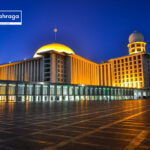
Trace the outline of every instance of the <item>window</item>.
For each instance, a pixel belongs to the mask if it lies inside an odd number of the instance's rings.
[[[33,85],[27,85],[27,93],[25,94],[29,95],[32,95],[33,89]]]
[[[25,85],[23,84],[18,84],[18,94],[24,95],[24,89]]]
[[[60,95],[62,94],[62,87],[61,86],[57,86],[57,94]]]
[[[43,95],[47,95],[48,93],[47,92],[48,90],[48,86],[47,85],[43,85]]]
[[[55,94],[55,87],[56,86],[52,85],[50,87],[50,94],[53,95]]]
[[[40,92],[41,89],[41,86],[39,85],[35,85],[35,93],[36,95],[40,95],[41,94],[41,90]]]
[[[15,93],[15,86],[17,85],[13,84],[9,84],[8,91],[9,96],[10,95],[14,95]]]
[[[63,86],[63,95],[67,95],[68,93],[68,86],[66,85],[67,86]]]
[[[135,47],[134,43],[133,45],[132,43],[131,48]]]
[[[140,52],[142,50],[138,48],[137,51]]]
[[[73,86],[69,86],[69,95],[73,95]]]

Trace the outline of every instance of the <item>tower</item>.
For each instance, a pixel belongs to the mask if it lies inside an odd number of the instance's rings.
[[[142,53],[146,53],[146,47],[145,49],[146,45],[146,42],[144,42],[144,37],[140,32],[134,31],[129,37],[129,42],[128,47],[129,51],[129,55],[133,54]]]

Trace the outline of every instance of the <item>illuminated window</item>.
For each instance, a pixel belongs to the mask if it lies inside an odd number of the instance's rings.
[[[136,56],[132,57],[135,59],[133,60],[136,60]]]
[[[138,52],[142,50],[138,48],[137,50]]]
[[[135,44],[133,44],[132,43],[131,48],[135,47]]]
[[[67,86],[63,86],[63,95],[67,95],[68,93],[68,86],[66,85]]]
[[[137,46],[139,47],[140,45],[138,42]]]
[[[48,91],[48,86],[47,85],[43,85],[43,94],[46,95],[47,95]]]
[[[40,95],[41,93],[41,86],[39,85],[35,85],[35,93],[36,95]]]
[[[140,56],[139,54],[138,59],[141,59],[141,55]]]

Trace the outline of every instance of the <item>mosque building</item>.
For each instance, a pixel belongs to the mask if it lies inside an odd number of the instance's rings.
[[[106,61],[98,66],[101,68],[99,69],[100,73],[100,83],[98,83],[102,86],[106,86],[123,87],[142,88],[150,88],[150,54],[146,53],[146,42],[144,42],[144,37],[141,33],[134,31],[129,37],[129,43],[127,46],[129,51],[129,55],[117,58],[114,58],[107,61]]]
[[[146,51],[146,44],[144,41],[144,37],[141,33],[134,31],[129,37],[129,42],[128,47],[129,51],[129,55],[117,58],[111,59],[100,64],[93,62],[76,54],[72,49],[62,44],[58,43],[53,43],[45,45],[38,49],[34,55],[32,59],[24,60],[22,61],[5,64],[0,65],[0,80],[24,81],[33,82],[39,82],[60,83],[89,85],[104,86],[122,87],[137,88],[150,88],[150,55]]]

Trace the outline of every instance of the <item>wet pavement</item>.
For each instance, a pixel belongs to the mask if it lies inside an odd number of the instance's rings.
[[[87,101],[65,102],[25,103],[0,103],[0,150],[150,150],[150,100],[128,100],[124,101]]]

